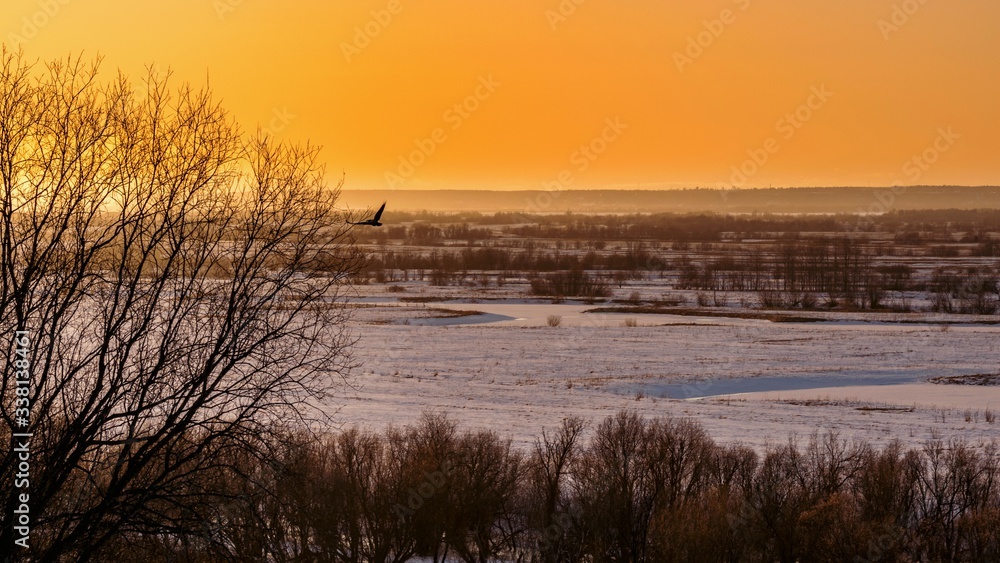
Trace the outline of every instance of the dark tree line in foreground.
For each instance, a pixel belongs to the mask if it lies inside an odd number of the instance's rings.
[[[994,445],[980,449],[964,443],[929,442],[922,449],[908,450],[896,444],[881,448],[839,440],[835,435],[815,436],[806,444],[775,445],[760,454],[742,445],[719,445],[695,422],[670,418],[648,419],[623,411],[600,422],[588,439],[581,419],[568,419],[554,432],[543,432],[529,451],[520,451],[495,432],[462,430],[442,415],[426,415],[417,425],[380,432],[352,429],[318,439],[300,432],[289,435],[278,462],[263,462],[249,455],[226,460],[201,487],[215,491],[197,508],[187,529],[166,527],[160,531],[124,529],[98,555],[102,561],[320,561],[367,562],[404,561],[419,555],[437,561],[627,562],[714,561],[1000,561],[1000,457]],[[162,505],[164,523],[173,522],[170,504]]]

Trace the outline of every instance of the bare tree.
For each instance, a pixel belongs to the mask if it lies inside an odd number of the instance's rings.
[[[315,147],[281,145],[265,134],[245,135],[205,88],[169,87],[169,77],[151,73],[137,89],[123,75],[105,83],[98,80],[98,63],[69,58],[39,67],[5,50],[0,57],[0,337],[6,359],[15,357],[15,334],[29,334],[30,421],[15,411],[15,379],[6,376],[0,384],[0,418],[7,431],[31,432],[31,553],[36,561],[93,559],[112,538],[149,535],[183,536],[201,528],[214,476],[241,452],[266,458],[274,426],[318,414],[313,406],[334,390],[350,368],[349,336],[344,329],[345,309],[337,304],[338,289],[360,263],[343,216],[333,208],[340,189],[327,186]],[[6,447],[0,457],[0,489],[13,492],[17,458]],[[0,538],[4,551],[13,544],[12,522],[4,520]],[[12,496],[0,519],[12,515]]]
[[[540,439],[536,439],[531,456],[527,463],[526,475],[529,491],[529,506],[534,509],[529,520],[535,529],[537,548],[542,561],[547,562],[574,558],[564,552],[570,551],[568,538],[572,525],[571,511],[568,505],[568,482],[573,462],[579,453],[581,437],[586,426],[582,418],[570,417],[563,420],[559,430],[552,435],[544,431]]]
[[[452,505],[446,534],[458,557],[468,563],[486,563],[507,558],[499,555],[515,552],[524,528],[523,521],[516,513],[516,499],[522,473],[522,455],[512,448],[510,439],[502,440],[494,431],[468,432],[459,439],[455,468],[451,477],[453,491],[462,500]]]
[[[645,561],[651,522],[658,500],[665,486],[657,477],[649,463],[650,425],[634,412],[623,411],[604,420],[598,427],[589,447],[576,458],[573,471],[574,493],[580,504],[581,527],[589,538],[591,552],[608,554],[608,560],[635,562]]]

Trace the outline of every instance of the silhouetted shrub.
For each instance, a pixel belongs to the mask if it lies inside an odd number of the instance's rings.
[[[569,297],[586,297],[591,298],[608,297],[611,293],[605,282],[599,278],[581,270],[570,270],[563,272],[554,272],[540,278],[533,278],[531,282],[532,294],[537,295]]]

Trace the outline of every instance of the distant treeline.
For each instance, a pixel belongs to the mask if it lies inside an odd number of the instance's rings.
[[[792,241],[741,248],[737,245],[725,246],[714,255],[694,261],[685,255],[674,264],[679,271],[677,288],[717,292],[757,292],[760,306],[813,308],[818,306],[875,309],[887,307],[888,292],[927,292],[933,295],[932,311],[949,313],[994,314],[1000,304],[1000,269],[988,266],[937,266],[928,277],[917,277],[914,266],[895,261],[892,248],[848,238],[824,240]],[[999,256],[1000,245],[989,242],[976,244],[970,255],[979,257]],[[902,298],[890,304],[895,310],[908,311],[910,306]],[[939,256],[952,254],[931,248],[927,255]]]
[[[471,271],[489,271],[507,273],[571,270],[627,270],[632,271],[648,269],[659,270],[667,267],[667,263],[655,256],[643,244],[629,245],[626,250],[619,252],[599,252],[592,250],[582,252],[538,250],[532,243],[522,248],[514,248],[499,246],[481,246],[452,249],[433,249],[427,252],[388,249],[370,255],[369,271],[384,270],[435,270],[449,274],[464,273]]]
[[[510,278],[528,278],[534,296],[601,298],[609,296],[612,283],[620,287],[629,280],[668,279],[674,288],[712,292],[756,292],[758,305],[767,308],[829,308],[910,310],[904,292],[927,292],[933,295],[932,311],[951,313],[994,314],[1000,307],[1000,266],[937,266],[929,275],[917,276],[915,268],[895,257],[892,245],[875,245],[863,239],[841,237],[825,239],[785,240],[769,243],[742,244],[702,243],[693,252],[686,243],[673,243],[669,259],[664,251],[650,248],[642,243],[628,244],[620,251],[604,251],[604,243],[589,244],[590,250],[538,250],[531,239],[521,248],[492,245],[434,249],[426,252],[388,247],[372,254],[361,276],[382,283],[424,279],[435,285],[461,284],[476,280],[483,285],[507,283]],[[979,257],[1000,257],[1000,243],[989,241],[973,244],[968,255]],[[931,247],[924,250],[924,256],[958,256],[958,250]],[[894,292],[901,297],[889,302],[889,292]],[[721,304],[725,299],[714,294],[713,302]]]
[[[510,278],[530,280],[533,295],[594,298],[608,297],[612,283],[621,287],[629,280],[667,279],[675,288],[711,292],[756,292],[759,306],[789,308],[910,309],[904,292],[932,292],[933,311],[990,314],[1000,309],[1000,263],[948,265],[947,258],[1000,258],[1000,211],[901,211],[873,217],[823,216],[640,215],[630,216],[565,215],[538,217],[460,215],[463,222],[447,222],[460,217],[436,216],[436,223],[421,221],[363,233],[374,245],[360,279],[381,283],[424,279],[436,285],[506,283]],[[941,259],[941,265],[920,273],[913,265],[923,258]],[[711,301],[722,305],[727,299],[713,294]],[[889,292],[898,293],[892,301]]]
[[[839,215],[806,216],[802,215],[648,214],[620,215],[586,215],[582,214],[536,215],[505,213],[486,215],[472,213],[450,214],[415,213],[396,213],[386,227],[355,232],[362,242],[400,241],[417,245],[439,245],[449,241],[473,242],[499,237],[517,237],[596,241],[626,240],[708,242],[729,239],[739,240],[785,236],[797,237],[804,233],[822,233],[855,236],[879,232],[898,235],[900,241],[915,244],[926,242],[972,242],[991,239],[989,233],[994,233],[993,240],[1000,240],[1000,210],[947,210],[898,211],[874,216]]]
[[[980,449],[964,443],[934,441],[912,451],[895,444],[880,448],[841,440],[835,435],[814,436],[807,444],[773,445],[760,454],[745,446],[716,444],[697,422],[674,418],[647,419],[625,411],[603,420],[588,440],[581,419],[566,419],[560,428],[542,434],[526,452],[493,431],[463,431],[442,415],[428,415],[417,425],[380,432],[352,429],[318,440],[302,434],[289,437],[277,464],[263,464],[252,458],[214,459],[219,479],[187,494],[204,496],[195,514],[174,514],[169,503],[162,504],[163,529],[123,529],[95,557],[103,561],[244,561],[403,562],[415,557],[470,562],[635,562],[726,561],[730,562],[961,561],[1000,561],[1000,457],[994,444]]]
[[[914,209],[1000,209],[1000,187],[915,186],[888,188],[860,188],[856,187],[727,189],[701,188],[666,190],[532,190],[510,191],[470,190],[344,190],[337,203],[353,209],[377,207],[381,201],[391,202],[387,210],[402,211],[458,212],[462,211],[532,213],[653,213],[672,212],[761,213],[880,213],[888,211]]]

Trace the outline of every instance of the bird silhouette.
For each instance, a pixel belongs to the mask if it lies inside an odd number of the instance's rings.
[[[387,203],[384,202],[375,214],[373,218],[364,221],[356,222],[351,223],[354,225],[366,225],[370,226],[379,227],[383,225],[379,221]]]

